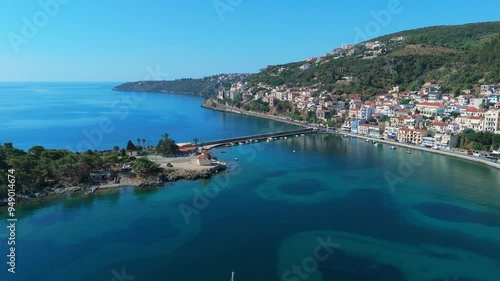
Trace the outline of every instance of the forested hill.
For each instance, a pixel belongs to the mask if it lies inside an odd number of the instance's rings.
[[[182,79],[167,81],[142,81],[125,83],[115,87],[113,90],[118,91],[150,92],[165,92],[180,93],[200,95],[206,97],[214,95],[217,88],[223,86],[229,88],[232,83],[239,81],[248,76],[248,74],[221,74],[197,79]]]
[[[126,83],[118,86],[113,90],[124,91],[190,93],[207,97],[215,94],[217,89],[223,86],[227,89],[231,83],[243,80],[249,83],[249,87],[262,85],[275,86],[283,86],[291,88],[313,87],[322,90],[340,93],[360,93],[365,99],[388,90],[397,85],[403,90],[418,90],[425,81],[434,80],[441,85],[444,91],[458,94],[461,90],[478,88],[482,84],[498,83],[500,79],[500,21],[449,26],[436,26],[403,31],[383,36],[342,49],[338,48],[323,56],[306,61],[270,66],[255,74],[223,74],[197,79],[183,79],[171,81],[145,81]],[[380,47],[373,48],[369,44],[377,41],[381,43]]]
[[[444,91],[456,93],[461,89],[478,87],[480,84],[497,83],[500,78],[500,22],[490,22],[451,26],[442,26],[423,28],[395,33],[387,35],[354,45],[349,49],[338,49],[327,55],[308,61],[297,62],[281,65],[269,66],[258,74],[248,77],[246,81],[252,86],[262,83],[274,86],[283,85],[291,88],[298,87],[315,87],[329,91],[344,92],[355,92],[363,94],[364,98],[389,90],[395,85],[399,85],[400,89],[417,90],[426,80],[435,80],[444,87]],[[380,41],[384,46],[370,50],[365,43]]]

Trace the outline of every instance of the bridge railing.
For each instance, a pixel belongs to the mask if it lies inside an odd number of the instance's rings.
[[[270,137],[280,136],[287,135],[291,135],[305,133],[313,132],[315,130],[312,128],[308,128],[306,129],[301,129],[289,131],[274,132],[263,134],[254,135],[239,137],[224,139],[211,141],[200,143],[200,146],[214,145],[217,144],[225,143],[234,142],[252,139],[260,139]]]

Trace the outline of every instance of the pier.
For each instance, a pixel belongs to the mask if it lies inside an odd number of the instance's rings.
[[[314,128],[308,128],[304,129],[301,129],[289,131],[276,132],[239,137],[223,139],[205,142],[200,143],[199,146],[205,149],[210,149],[216,147],[221,146],[235,142],[258,141],[266,140],[268,138],[286,137],[304,134],[316,133],[318,131]]]

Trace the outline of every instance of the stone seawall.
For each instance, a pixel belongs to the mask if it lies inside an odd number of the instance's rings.
[[[376,141],[377,142],[406,148],[411,149],[419,150],[441,155],[452,157],[465,160],[474,162],[492,167],[500,170],[500,163],[496,162],[496,163],[476,156],[472,156],[444,150],[438,150],[425,147],[388,140],[377,139],[355,134],[342,132],[335,133],[340,134],[365,140],[367,139]]]

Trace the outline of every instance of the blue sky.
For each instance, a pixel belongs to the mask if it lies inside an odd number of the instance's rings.
[[[164,79],[174,79],[186,77],[200,77],[218,73],[241,72],[255,72],[269,64],[276,64],[302,60],[312,56],[319,56],[345,43],[352,43],[356,40],[419,27],[499,20],[500,0],[467,1],[380,0],[366,1],[288,0],[115,0],[2,0],[0,4],[0,81],[133,81],[151,78],[147,69],[159,69]]]

